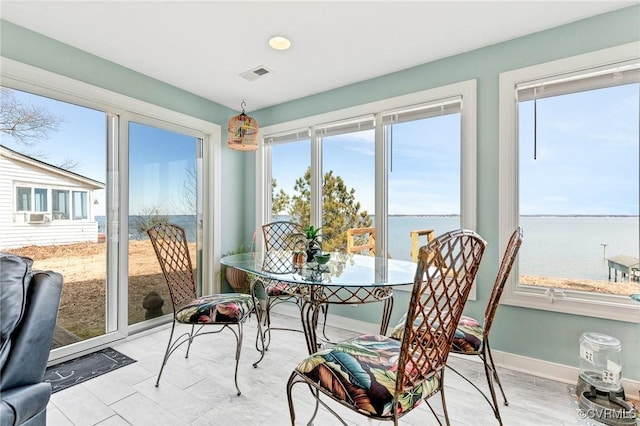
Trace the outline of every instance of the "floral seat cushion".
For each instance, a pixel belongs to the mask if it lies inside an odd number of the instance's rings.
[[[476,319],[466,316],[461,316],[457,326],[452,345],[452,350],[456,352],[473,353],[480,351],[482,347],[483,339],[483,327]],[[401,341],[403,336],[406,319],[406,313],[393,329],[391,333],[391,338],[396,339]],[[414,326],[418,327],[424,322],[420,314],[414,322]]]
[[[230,323],[238,323],[244,321],[245,317],[249,315],[253,309],[254,305],[252,295],[233,293],[220,294],[205,296],[194,300],[186,304],[177,312],[175,317],[178,322],[189,324],[207,324]]]
[[[343,401],[364,412],[382,417],[392,416],[393,408],[393,396],[397,374],[398,361],[400,350],[400,342],[384,336],[374,335],[364,335],[338,344],[331,348],[317,352],[300,363],[296,370]],[[416,406],[424,399],[439,389],[439,380],[435,375],[419,384],[416,388],[408,390],[400,396],[398,411],[405,412]]]

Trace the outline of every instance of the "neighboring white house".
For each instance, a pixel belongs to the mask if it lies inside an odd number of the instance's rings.
[[[94,196],[93,191],[105,188],[105,184],[35,159],[0,145],[0,249],[15,248],[32,245],[48,245],[98,241],[98,223],[95,219],[93,211]]]

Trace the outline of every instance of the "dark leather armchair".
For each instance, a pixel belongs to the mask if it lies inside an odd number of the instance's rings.
[[[19,425],[46,425],[46,407],[51,394],[51,384],[42,381],[46,367],[56,322],[62,288],[62,275],[51,271],[35,272],[31,270],[32,260],[27,258],[0,253],[0,326],[1,336],[0,359],[0,426]]]

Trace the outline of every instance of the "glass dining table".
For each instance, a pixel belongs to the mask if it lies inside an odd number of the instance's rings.
[[[250,274],[253,278],[251,285],[252,295],[256,298],[256,290],[258,282],[267,281],[285,283],[290,291],[295,292],[302,298],[301,319],[308,351],[312,354],[318,350],[317,324],[321,307],[326,304],[353,305],[380,302],[384,304],[379,334],[386,334],[393,306],[393,286],[413,285],[416,271],[416,263],[407,261],[339,252],[332,252],[330,259],[326,264],[306,263],[295,266],[293,253],[286,251],[268,251],[238,254],[226,256],[221,259],[221,264],[242,270]]]

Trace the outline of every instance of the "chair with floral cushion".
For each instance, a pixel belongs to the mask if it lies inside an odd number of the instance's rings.
[[[442,235],[420,248],[414,283],[401,341],[380,335],[364,335],[337,344],[333,347],[316,352],[298,364],[288,380],[287,393],[292,424],[295,424],[295,412],[292,397],[293,385],[304,382],[309,388],[317,401],[311,422],[317,413],[320,404],[346,424],[339,416],[320,396],[326,396],[358,413],[374,419],[393,421],[396,426],[400,418],[409,412],[424,400],[440,424],[440,422],[428,399],[437,393],[441,393],[444,416],[448,425],[449,421],[444,394],[444,376],[446,363],[455,333],[458,320],[461,316],[486,246],[485,241],[473,231],[457,230]]]
[[[492,399],[492,402],[478,386],[449,365],[450,369],[462,377],[479,391],[491,406],[498,421],[502,424],[494,387],[493,380],[497,383],[504,399],[504,404],[509,405],[498,376],[489,346],[489,332],[506,282],[522,242],[523,237],[522,230],[518,227],[512,234],[502,259],[489,301],[485,310],[483,326],[474,318],[463,315],[458,322],[457,330],[452,343],[452,352],[465,355],[477,355],[482,359]],[[397,339],[402,339],[406,314],[392,330],[391,337]]]
[[[187,343],[187,347],[185,357],[188,357],[191,344],[196,337],[207,334],[215,334],[227,329],[232,331],[237,341],[235,357],[236,362],[234,377],[237,395],[241,394],[237,380],[238,365],[241,352],[243,333],[243,324],[254,310],[254,300],[251,295],[235,293],[214,294],[197,298],[195,280],[187,241],[184,229],[173,224],[159,223],[147,230],[167,284],[171,298],[173,309],[173,322],[169,340],[155,386],[158,387],[165,366],[169,358],[182,344]],[[190,331],[182,334],[173,340],[176,323],[191,325]],[[214,331],[203,331],[204,326],[218,326]]]
[[[295,285],[277,280],[266,280],[261,280],[267,297],[266,310],[264,317],[264,349],[268,349],[271,339],[271,330],[284,330],[302,332],[301,328],[271,327],[271,310],[278,304],[285,302],[294,303],[301,310],[301,298],[307,290],[306,285]],[[306,243],[303,227],[295,222],[283,221],[277,221],[262,225],[265,247],[266,251],[276,252],[280,251],[292,254],[301,251],[305,251]],[[283,261],[275,261],[265,266],[276,272],[279,268],[288,273],[293,265],[292,258],[287,256]],[[324,319],[322,332],[326,339],[325,333],[328,305],[323,306]],[[260,362],[262,358],[255,363],[256,364]]]
[[[302,249],[304,249],[304,243],[303,230],[302,226],[296,223],[288,221],[275,221],[262,226],[264,239],[265,249],[272,252],[279,251],[290,252],[292,256],[285,260],[292,262],[287,268],[287,262],[282,262],[277,265],[270,265],[273,270],[286,267],[282,272],[289,272],[293,263],[293,253],[298,249],[297,245],[302,244]],[[271,327],[271,318],[270,314],[273,307],[280,303],[287,302],[294,303],[300,308],[300,297],[304,290],[304,288],[276,280],[261,280],[267,297],[264,319],[264,327],[265,349],[267,349],[271,340],[271,330],[281,330],[302,331],[297,329],[276,327]]]
[[[518,227],[512,234],[505,250],[484,315],[483,325],[472,317],[464,316],[460,319],[453,343],[452,352],[465,355],[477,355],[482,359],[493,404],[487,397],[475,384],[456,370],[448,366],[455,372],[476,388],[484,397],[491,406],[498,421],[502,424],[493,379],[497,383],[503,397],[505,407],[508,403],[491,354],[489,342],[489,334],[505,284],[509,276],[523,240],[522,228]]]

